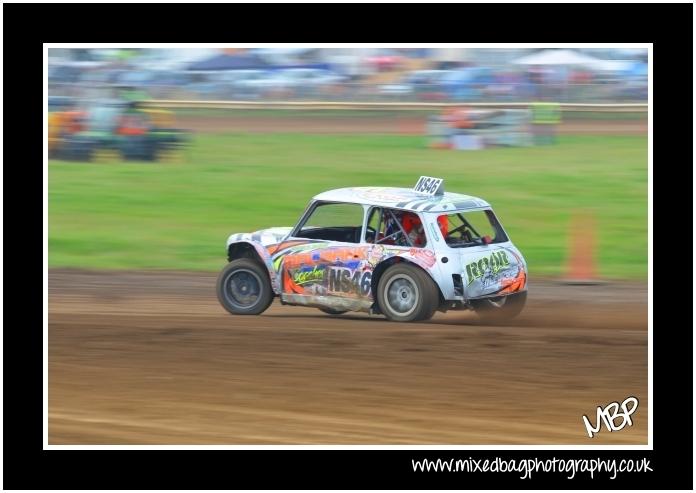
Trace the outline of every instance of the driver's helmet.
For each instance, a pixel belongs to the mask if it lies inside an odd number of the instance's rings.
[[[438,216],[437,221],[441,232],[443,236],[443,238],[446,238],[448,234],[449,229],[448,222],[448,216],[446,214]]]
[[[411,232],[415,228],[421,225],[420,218],[416,214],[409,212],[403,212],[401,216],[401,222],[402,226],[407,234]]]
[[[423,246],[425,243],[425,236],[422,222],[417,214],[410,212],[403,212],[401,219],[402,226],[405,232],[409,237],[415,246]]]

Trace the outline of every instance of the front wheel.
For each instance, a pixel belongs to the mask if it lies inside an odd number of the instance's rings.
[[[431,319],[439,304],[439,295],[437,287],[427,273],[415,266],[407,264],[397,264],[388,268],[379,280],[377,292],[377,297],[380,309],[389,320],[405,322]]]
[[[245,315],[257,315],[265,311],[273,300],[273,293],[267,271],[254,260],[244,258],[231,261],[220,274],[217,281],[217,295],[220,302],[225,309],[232,314]]]
[[[526,303],[527,295],[527,291],[523,291],[505,296],[496,297],[471,300],[471,303],[475,311],[480,318],[486,321],[500,321],[514,319],[522,310]]]

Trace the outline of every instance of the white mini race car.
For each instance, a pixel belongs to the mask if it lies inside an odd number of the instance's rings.
[[[508,319],[518,315],[525,305],[527,292],[527,265],[521,253],[512,243],[488,203],[480,198],[445,192],[443,179],[421,177],[414,188],[358,187],[332,190],[314,196],[295,227],[276,227],[251,233],[233,234],[227,240],[228,263],[218,277],[217,294],[222,307],[234,314],[256,315],[265,311],[277,295],[282,304],[311,306],[333,315],[354,311],[382,314],[394,321],[428,320],[437,310],[472,309],[484,318]]]

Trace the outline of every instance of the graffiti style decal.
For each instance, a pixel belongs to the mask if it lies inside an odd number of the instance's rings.
[[[313,268],[304,268],[299,270],[294,273],[293,277],[293,281],[298,285],[302,285],[306,284],[319,282],[319,283],[323,282],[325,274],[325,269],[318,266],[314,266]]]
[[[274,269],[271,257],[263,247],[257,243],[252,243],[252,245],[260,257],[263,261],[269,273],[269,277],[271,282],[271,285],[275,293],[280,293],[280,287],[278,281],[277,271]]]
[[[337,295],[343,297],[372,298],[371,288],[372,272],[380,262],[392,257],[397,256],[410,260],[423,268],[428,269],[435,265],[436,259],[434,253],[426,249],[397,247],[385,245],[346,245],[336,246],[329,243],[310,243],[283,250],[274,256],[273,264],[276,269],[283,272],[283,284],[282,291],[287,294],[303,294],[309,296]]]
[[[313,268],[305,267],[292,272],[288,269],[284,269],[284,290],[289,293],[314,295],[341,294],[359,297],[366,297],[370,295],[371,280],[372,272],[340,267],[313,266]]]
[[[330,293],[344,293],[361,297],[367,297],[370,293],[371,281],[372,273],[368,271],[364,272],[342,268],[332,267],[329,271],[328,281],[325,286]]]
[[[435,255],[432,251],[424,249],[416,248],[412,248],[408,250],[408,255],[420,265],[427,268],[431,268],[435,265],[436,259]]]
[[[522,259],[511,249],[499,249],[483,257],[477,258],[465,265],[468,295],[471,298],[494,294],[508,294],[523,290],[526,286],[527,277]]]
[[[510,253],[514,256],[517,263],[518,269],[517,276],[505,278],[501,280],[501,290],[497,293],[502,294],[508,294],[523,290],[526,286],[527,279],[527,275],[523,265],[523,261],[519,255],[514,250],[510,250]]]
[[[327,244],[316,243],[307,248],[294,249],[290,252],[283,251],[281,268],[284,273],[284,291],[290,293],[321,296],[329,294],[353,297],[362,297],[370,295],[371,268],[368,259],[378,263],[379,259],[370,256],[371,246],[331,246]]]
[[[267,251],[268,250],[269,254],[273,255],[277,253],[280,248],[284,250],[306,244],[311,242],[308,240],[291,240],[293,241],[288,241],[270,245],[266,246]]]
[[[509,260],[504,250],[499,250],[494,252],[488,257],[483,257],[466,265],[466,270],[468,281],[468,285],[470,285],[476,280],[484,277],[488,270],[490,274],[496,275],[503,269],[507,268],[510,264]]]
[[[291,228],[287,227],[275,227],[257,231],[250,233],[240,233],[229,235],[227,242],[227,248],[229,249],[230,245],[243,242],[251,244],[259,255],[268,271],[274,293],[280,293],[280,280],[278,275],[278,271],[275,267],[268,248],[278,244],[282,245],[281,241],[290,232]]]
[[[304,266],[317,264],[349,266],[353,268],[359,264],[361,260],[366,257],[366,250],[370,247],[362,246],[330,246],[329,243],[320,244],[315,243],[304,249],[296,250],[289,252],[283,252],[284,257],[283,268],[292,270],[300,268]]]
[[[277,245],[273,245],[273,265],[277,272],[280,270],[283,259],[288,255],[291,255],[299,252],[313,250],[311,249],[321,248],[330,245],[327,243],[323,244],[307,240],[301,241],[293,241],[287,242]]]
[[[518,274],[513,278],[502,279],[501,282],[502,289],[497,294],[507,294],[516,292],[521,290],[525,288],[526,282],[526,273],[523,268],[520,267],[518,270]]]
[[[366,259],[366,264],[364,268],[372,270],[384,259],[387,254],[387,248],[383,245],[374,245],[369,248]]]

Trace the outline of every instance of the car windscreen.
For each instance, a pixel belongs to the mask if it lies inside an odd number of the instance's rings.
[[[503,243],[508,241],[507,237],[495,215],[491,210],[479,210],[477,211],[455,212],[438,216],[438,224],[448,246],[458,248],[477,246],[487,244]]]

